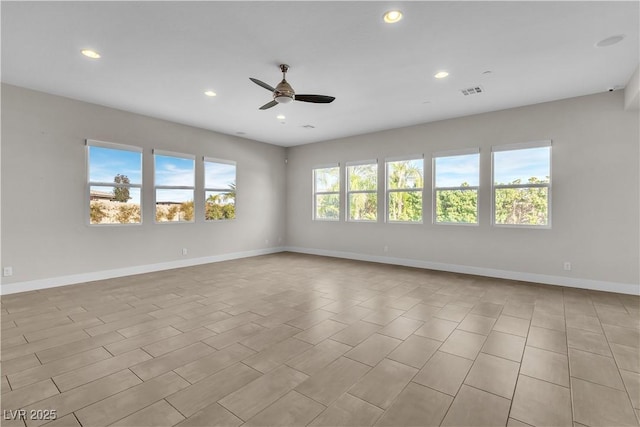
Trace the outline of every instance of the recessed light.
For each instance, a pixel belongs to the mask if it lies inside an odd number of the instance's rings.
[[[444,71],[440,71],[434,75],[435,78],[440,79],[447,77],[449,74],[448,72]]]
[[[204,92],[205,95],[211,97],[215,97],[217,94],[213,91],[209,90]]]
[[[622,41],[625,37],[625,36],[626,35],[623,34],[619,35],[615,35],[604,39],[596,43],[596,47],[607,47],[618,43]]]
[[[92,59],[98,59],[102,56],[99,53],[93,50],[89,49],[84,49],[80,52],[85,56]]]
[[[485,71],[481,74],[486,75],[492,74],[492,71],[490,70],[486,70],[488,71]]]
[[[279,114],[276,118],[279,120],[283,120],[287,118],[285,116],[281,114],[280,116]]]
[[[385,23],[389,23],[390,24],[399,22],[402,19],[403,15],[401,11],[397,10],[391,10],[387,12],[383,15],[383,19]]]

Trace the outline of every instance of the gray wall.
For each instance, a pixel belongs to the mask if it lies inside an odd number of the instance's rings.
[[[290,148],[287,154],[287,243],[293,250],[434,267],[453,270],[582,286],[604,281],[607,289],[638,292],[639,272],[639,123],[637,111],[625,111],[623,90],[455,119]],[[480,226],[434,225],[431,221],[431,187],[425,191],[425,224],[406,224],[368,223],[328,222],[312,221],[312,168],[316,165],[378,158],[382,170],[385,157],[425,153],[425,186],[431,186],[431,152],[480,146],[481,168],[479,199]],[[552,229],[497,228],[490,225],[491,145],[552,139]],[[563,261],[571,261],[572,271],[563,271]],[[383,185],[379,185],[379,201],[385,200]],[[623,290],[612,286],[618,283],[629,285]]]
[[[285,199],[285,148],[261,143],[16,87],[2,85],[2,266],[12,266],[14,275],[2,278],[3,285],[157,264],[165,265],[219,255],[260,251],[283,244],[285,229],[284,211]],[[196,222],[189,224],[155,224],[152,196],[153,174],[152,148],[185,153],[237,161],[237,220],[206,223],[201,219],[203,206],[196,206]],[[88,138],[143,147],[143,224],[138,226],[88,226],[86,216],[86,155],[84,141]],[[196,193],[202,190],[202,164],[196,161]],[[188,256],[181,255],[181,248],[188,248]]]

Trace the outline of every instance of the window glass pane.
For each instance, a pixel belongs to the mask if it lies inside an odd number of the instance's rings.
[[[236,178],[236,165],[232,164],[210,162],[204,161],[205,171],[205,188],[214,189],[229,189],[233,188],[235,192]]]
[[[526,225],[548,225],[548,188],[544,187],[535,187],[533,188],[503,188],[495,189],[495,224],[501,224]]]
[[[442,187],[479,186],[479,154],[470,154],[468,155],[463,155],[443,157],[439,157],[435,158],[435,187]]]
[[[422,219],[422,191],[408,191],[404,192],[389,192],[388,209],[388,217],[389,221],[420,222]]]
[[[436,190],[436,222],[445,223],[460,223],[475,224],[478,222],[477,213],[477,190]]]
[[[140,185],[142,182],[142,153],[131,151],[105,148],[94,146],[89,146],[89,181],[106,183],[111,182],[115,182],[116,176],[124,177],[132,184]]]
[[[493,152],[494,182],[496,185],[504,184],[546,183],[550,182],[550,147],[540,147],[536,148]]]
[[[316,196],[316,213],[315,218],[319,219],[338,220],[339,214],[339,194],[320,194]]]
[[[176,222],[193,221],[193,214],[194,204],[193,200],[194,194],[194,190],[170,189],[156,189],[156,222]]]
[[[235,219],[235,190],[233,191],[224,192],[214,191],[205,191],[205,219],[208,220]]]
[[[377,164],[368,164],[364,165],[356,165],[347,167],[348,181],[348,191],[375,191],[377,188]]]
[[[141,223],[140,197],[140,188],[124,188],[101,186],[90,186],[90,224],[116,224]]]
[[[335,167],[331,168],[315,169],[314,171],[315,187],[315,192],[335,192],[339,191],[339,167]]]
[[[159,155],[155,154],[155,186],[188,186],[193,187],[195,183],[195,161],[192,159],[188,159],[176,157]]]
[[[416,159],[412,160],[387,162],[387,188],[391,189],[416,188],[422,188],[423,184],[423,159]]]
[[[349,219],[359,221],[376,221],[377,217],[377,193],[356,193],[349,195]]]

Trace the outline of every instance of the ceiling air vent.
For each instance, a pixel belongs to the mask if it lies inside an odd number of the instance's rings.
[[[480,86],[475,86],[469,88],[461,89],[461,93],[466,96],[475,94],[479,94],[484,92],[484,89]]]
[[[314,129],[315,127],[315,126],[308,124],[306,125],[301,126],[304,128],[310,129]]]

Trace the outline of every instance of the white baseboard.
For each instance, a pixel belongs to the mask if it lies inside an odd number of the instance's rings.
[[[154,264],[136,266],[93,272],[51,278],[29,281],[19,282],[0,285],[0,295],[6,295],[16,293],[62,286],[107,279],[132,275],[166,270],[237,259],[282,252],[285,248],[279,247],[260,249],[196,258],[178,260]]]
[[[308,254],[388,264],[467,274],[537,283],[577,288],[634,295],[640,295],[640,284],[635,284],[601,281],[588,279],[530,273],[495,269],[433,262],[421,260],[380,256],[356,253],[312,248],[292,247],[284,247],[285,251]]]

